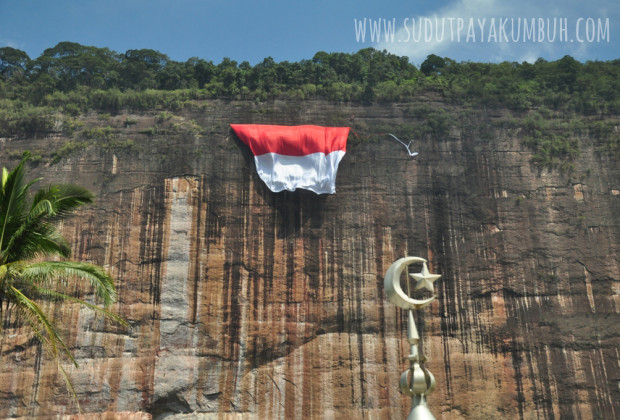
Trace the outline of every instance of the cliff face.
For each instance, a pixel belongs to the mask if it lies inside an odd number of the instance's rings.
[[[430,408],[437,418],[611,419],[620,417],[620,168],[616,161],[596,153],[584,137],[582,154],[569,174],[532,166],[531,151],[522,146],[520,128],[504,123],[505,115],[468,114],[442,103],[451,116],[449,135],[440,138],[426,137],[413,144],[420,156],[411,160],[401,146],[387,137],[364,138],[377,127],[396,127],[411,120],[406,105],[357,106],[308,101],[262,105],[242,102],[204,102],[170,117],[155,114],[113,116],[104,123],[94,115],[81,118],[87,127],[106,125],[114,128],[117,142],[106,146],[87,144],[52,165],[42,162],[30,172],[54,182],[76,182],[96,192],[98,202],[61,227],[73,246],[74,258],[103,264],[116,277],[120,300],[115,309],[132,324],[130,331],[115,327],[70,304],[52,309],[81,367],[68,368],[84,413],[107,413],[108,417],[137,418],[175,414],[225,418],[405,418],[411,402],[398,393],[399,374],[406,369],[405,314],[384,299],[383,275],[391,263],[406,254],[428,258],[430,270],[443,276],[435,285],[439,298],[417,318],[438,390],[428,398]],[[228,129],[229,122],[248,123],[351,125],[360,135],[352,134],[337,177],[337,194],[325,197],[302,191],[272,194],[257,176],[250,152]],[[5,323],[0,370],[0,417],[43,417],[77,413],[53,362],[38,345],[29,341],[26,328],[16,329]],[[31,139],[2,139],[0,164],[13,166],[20,150],[39,150],[45,159],[71,141],[59,132]]]

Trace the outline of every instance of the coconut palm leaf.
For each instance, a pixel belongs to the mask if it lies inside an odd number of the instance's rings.
[[[11,172],[3,167],[0,188],[0,322],[4,311],[11,309],[30,327],[34,335],[45,347],[56,362],[69,390],[79,405],[75,391],[67,372],[60,363],[62,353],[77,367],[77,362],[61,338],[57,328],[35,300],[42,299],[56,303],[69,302],[80,304],[126,327],[126,321],[105,308],[117,301],[117,295],[113,280],[102,267],[85,262],[59,261],[31,261],[49,257],[70,257],[71,250],[65,239],[58,232],[54,224],[70,215],[81,206],[93,202],[93,195],[87,189],[72,185],[53,185],[39,190],[31,197],[30,188],[41,179],[26,182],[25,164],[29,158],[29,153],[24,153],[21,161]],[[66,286],[75,281],[85,282],[88,290],[94,290],[94,298],[102,303],[102,307],[66,293]]]
[[[18,311],[30,325],[39,339],[43,341],[47,348],[56,360],[59,356],[59,346],[68,356],[77,368],[78,365],[69,350],[60,337],[54,325],[49,320],[40,308],[34,301],[30,299],[17,288],[11,285],[9,289],[10,296],[12,297],[13,303]]]
[[[93,203],[94,195],[88,190],[80,186],[67,184],[57,184],[44,189],[39,190],[33,199],[32,206],[30,210],[30,214],[46,213],[52,215],[54,221],[60,220],[68,216],[77,208],[85,204]],[[41,207],[46,211],[42,213],[38,208]]]
[[[8,241],[1,247],[5,261],[35,258],[42,255],[56,255],[64,257],[70,256],[70,248],[61,235],[57,234],[52,223],[57,222],[65,218],[78,207],[93,202],[93,195],[87,189],[72,185],[53,185],[47,188],[39,190],[34,196],[29,211],[25,211],[21,193],[16,200],[18,204],[7,208],[12,209],[13,215],[5,219],[4,236],[7,235]],[[7,187],[12,186],[8,182]]]
[[[94,289],[96,297],[101,300],[105,306],[115,303],[117,296],[113,280],[100,266],[83,262],[61,261],[54,261],[30,263],[19,261],[5,265],[0,268],[0,278],[2,274],[2,267],[9,277],[17,279],[22,289],[27,289],[42,295],[75,302],[85,306],[125,326],[127,325],[125,321],[113,313],[81,299],[71,296],[54,289],[55,287],[68,285],[70,279],[87,281]]]
[[[62,261],[48,261],[46,262],[31,263],[22,265],[17,268],[23,281],[35,284],[47,285],[57,282],[65,282],[69,279],[74,277],[88,281],[92,287],[94,287],[97,298],[101,299],[106,307],[116,301],[117,296],[113,280],[101,267],[91,264],[82,262]]]
[[[39,180],[36,180],[26,183],[24,179],[24,174],[23,167],[28,157],[27,154],[15,169],[9,172],[3,167],[2,183],[0,186],[0,263],[7,261],[5,249],[7,243],[22,223],[26,220],[27,214],[25,210],[27,201],[28,189]]]
[[[75,366],[78,367],[78,363],[74,358],[70,351],[59,336],[54,326],[48,319],[36,303],[28,298],[15,287],[11,287],[11,291],[15,294],[15,298],[14,303],[20,314],[24,316],[39,340],[50,353],[52,357],[55,361],[60,372],[70,393],[73,397],[79,412],[81,411],[77,394],[71,380],[63,366],[61,365],[58,351],[59,347]],[[40,326],[44,330],[45,334],[43,334]]]
[[[103,308],[76,297],[55,291],[54,290],[37,286],[33,286],[33,288],[36,292],[42,296],[46,296],[59,301],[68,301],[76,303],[86,307],[91,310],[124,326],[128,326],[127,322],[123,319],[117,315]]]
[[[38,221],[35,223],[26,221],[17,228],[13,232],[3,251],[6,261],[28,260],[44,256],[52,256],[69,257],[71,253],[70,247],[65,240],[56,230],[53,225],[44,221]]]

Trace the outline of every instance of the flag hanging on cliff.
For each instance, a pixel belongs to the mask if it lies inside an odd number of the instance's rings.
[[[318,194],[327,193],[331,194],[335,193],[335,183],[338,166],[346,151],[346,144],[349,131],[349,127],[324,127],[307,125],[297,126],[263,125],[255,124],[230,124],[236,134],[251,150],[254,155],[257,171],[259,176],[273,192],[279,192],[285,190],[293,191],[298,188],[308,189]]]

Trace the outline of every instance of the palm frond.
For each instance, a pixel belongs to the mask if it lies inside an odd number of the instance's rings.
[[[40,190],[35,194],[30,211],[31,215],[38,215],[44,209],[51,219],[56,220],[64,218],[83,205],[92,203],[94,199],[93,194],[87,189],[80,186],[68,184],[56,184]]]
[[[22,210],[12,217],[4,230],[7,239],[2,249],[3,260],[8,261],[56,255],[66,257],[70,256],[70,249],[61,235],[57,234],[51,223],[65,218],[80,206],[93,202],[93,195],[85,188],[79,186],[62,184],[60,185],[52,185],[45,189],[41,189],[35,194],[28,212]]]
[[[33,285],[33,289],[39,294],[63,301],[70,301],[86,307],[123,326],[128,326],[128,323],[123,319],[117,315],[107,310],[96,305],[90,303],[82,299],[77,298],[73,296],[58,292],[52,289],[47,288]]]
[[[11,285],[10,292],[13,296],[16,307],[26,319],[37,336],[45,343],[47,348],[55,359],[59,359],[59,347],[66,354],[76,367],[79,366],[68,348],[61,339],[53,325],[37,304],[26,296],[18,289]],[[42,334],[41,330],[45,331],[45,335]]]
[[[11,236],[4,250],[5,261],[12,261],[25,260],[48,256],[54,256],[69,257],[72,251],[63,236],[58,233],[54,226],[42,220],[26,220],[22,224]]]
[[[59,370],[60,370],[66,385],[74,399],[76,403],[79,415],[80,413],[81,415],[81,409],[77,395],[73,385],[65,369],[61,365],[59,360],[57,360],[57,366]]]
[[[60,358],[58,352],[59,347],[68,357],[74,366],[78,367],[78,364],[68,348],[60,338],[55,329],[51,323],[35,302],[29,299],[16,288],[12,288],[12,291],[15,295],[15,302],[16,306],[31,328],[35,336],[56,362],[57,366],[60,371],[65,383],[77,406],[79,414],[82,411],[73,385],[66,371],[60,362]]]
[[[52,216],[54,213],[54,209],[52,201],[44,197],[40,196],[41,191],[45,190],[40,190],[34,197],[28,217],[33,219],[37,219],[43,216]]]
[[[5,244],[9,239],[14,231],[18,228],[25,219],[27,212],[25,211],[27,199],[27,194],[29,189],[37,180],[32,181],[28,183],[25,182],[24,165],[30,156],[26,153],[16,168],[9,172],[3,171],[2,184],[0,190],[0,261],[5,261],[4,256]]]
[[[15,308],[16,312],[31,328],[35,337],[42,343],[57,363],[69,390],[79,407],[75,390],[67,373],[60,363],[60,355],[65,353],[76,367],[77,362],[59,335],[55,327],[33,298],[46,298],[58,301],[71,301],[84,306],[122,325],[127,326],[125,320],[104,308],[116,302],[117,296],[113,280],[102,267],[83,262],[55,261],[30,263],[31,259],[48,256],[70,257],[70,247],[54,226],[54,222],[64,219],[82,205],[92,203],[94,198],[93,194],[83,187],[60,184],[38,190],[30,201],[29,194],[30,188],[41,179],[26,182],[24,167],[30,156],[27,151],[17,166],[10,171],[3,167],[0,179],[0,320],[5,309]],[[103,308],[63,292],[71,279],[86,281],[94,290],[97,300],[103,303]]]
[[[95,289],[95,295],[107,306],[115,302],[117,297],[113,279],[107,274],[103,268],[93,264],[83,262],[61,261],[48,261],[46,262],[28,263],[19,268],[21,278],[33,283],[46,284],[50,282],[63,281],[72,276],[89,282]]]
[[[9,172],[7,168],[3,168],[2,173],[2,175],[0,187],[2,188],[0,191],[0,192],[4,190],[4,185],[6,184],[8,177]]]
[[[50,223],[64,219],[79,207],[93,202],[94,196],[89,190],[80,186],[64,184],[51,185],[38,191],[28,207],[28,191],[39,179],[25,183],[24,166],[30,155],[25,153],[20,163],[11,172],[3,168],[2,183],[0,190],[0,263],[36,257],[43,255],[58,255],[66,257],[70,255],[70,250],[61,236],[55,233],[56,231]]]

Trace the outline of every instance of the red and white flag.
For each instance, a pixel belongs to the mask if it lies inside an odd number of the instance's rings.
[[[308,189],[318,194],[327,193],[331,194],[335,193],[335,183],[338,166],[346,151],[346,144],[349,131],[349,127],[324,127],[307,125],[301,126],[290,126],[247,124],[230,124],[236,134],[245,144],[249,146],[255,158],[256,168],[259,176],[273,192],[279,192],[285,190],[293,191],[298,188]]]

